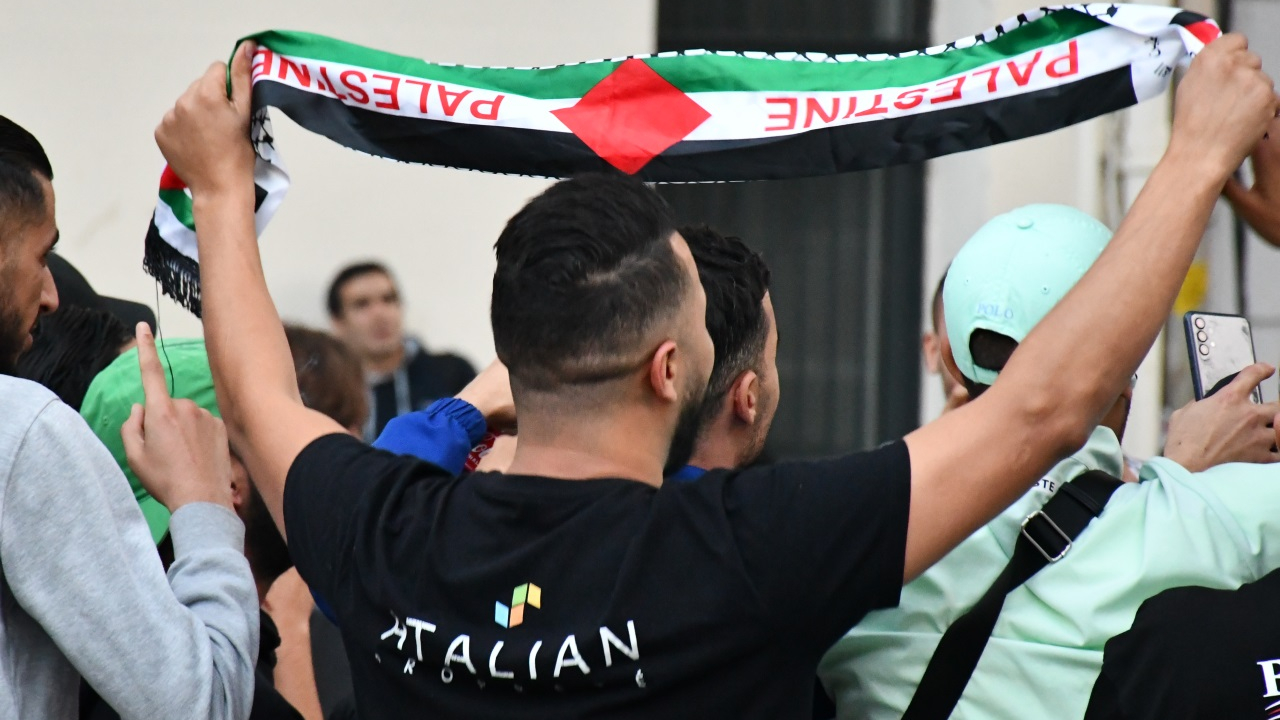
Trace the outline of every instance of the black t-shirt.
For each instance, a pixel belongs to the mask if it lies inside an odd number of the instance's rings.
[[[410,717],[481,718],[663,717],[808,718],[816,664],[826,649],[871,610],[896,605],[902,583],[910,487],[909,456],[904,442],[836,460],[710,472],[695,482],[665,484],[661,489],[625,479],[567,480],[480,472],[458,480],[429,464],[369,448],[349,436],[333,435],[317,439],[299,455],[288,474],[284,510],[290,548],[301,575],[337,611],[351,663],[357,703],[363,720]]]
[[[1189,587],[1168,590],[1143,602],[1130,629],[1105,644],[1103,666],[1090,698],[1085,720],[1136,720],[1176,718],[1191,720],[1217,720],[1221,718],[1280,718],[1280,615],[1275,611],[1280,594],[1280,571],[1275,571],[1234,591]]]

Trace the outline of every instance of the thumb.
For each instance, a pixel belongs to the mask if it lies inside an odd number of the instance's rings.
[[[231,100],[234,105],[247,111],[251,102],[251,84],[252,60],[257,48],[256,42],[244,40],[236,50],[230,64],[229,72],[231,87]]]
[[[1265,363],[1256,363],[1241,370],[1237,376],[1226,388],[1241,398],[1245,398],[1263,381],[1275,374],[1275,368]]]
[[[135,403],[132,407],[129,417],[121,427],[121,435],[127,459],[131,467],[136,470],[136,466],[143,456],[145,447],[144,426],[144,411],[142,406]]]

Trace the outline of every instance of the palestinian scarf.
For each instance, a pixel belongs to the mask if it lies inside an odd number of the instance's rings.
[[[1174,8],[1136,5],[1091,4],[1047,7],[1024,13],[984,32],[940,46],[898,54],[840,55],[690,50],[543,67],[480,67],[427,62],[308,33],[269,30],[243,39],[259,44],[252,68],[257,232],[261,234],[290,184],[272,138],[268,107],[278,108],[299,125],[356,151],[404,162],[528,176],[565,178],[579,172],[615,169],[654,182],[679,183],[784,179],[857,171],[917,161],[1042,134],[1136,104],[1163,92],[1175,70],[1221,33],[1213,20]],[[167,294],[200,315],[198,257],[190,195],[181,179],[166,167],[146,244],[144,266]]]

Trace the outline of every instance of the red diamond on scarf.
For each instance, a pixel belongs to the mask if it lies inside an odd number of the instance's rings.
[[[711,116],[705,109],[667,81],[640,59],[632,58],[622,63],[571,107],[553,111],[557,118],[603,159],[628,175],[638,172],[653,158],[684,138]]]

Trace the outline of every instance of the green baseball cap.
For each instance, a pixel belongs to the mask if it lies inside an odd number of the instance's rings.
[[[1109,229],[1096,219],[1076,209],[1056,204],[1027,205],[992,219],[964,244],[949,268],[943,290],[944,313],[951,350],[960,373],[972,381],[990,386],[999,372],[976,366],[970,351],[970,337],[975,330],[983,329],[1010,337],[1020,344],[1030,332],[1086,273],[1113,235]]]
[[[120,430],[129,417],[133,404],[144,404],[145,398],[136,348],[123,353],[95,377],[88,389],[81,407],[81,414],[95,434],[108,449],[128,480],[149,527],[154,542],[158,543],[168,531],[170,512],[146,491],[128,464]],[[204,339],[175,339],[157,343],[158,354],[173,397],[189,399],[216,416],[220,417]]]

